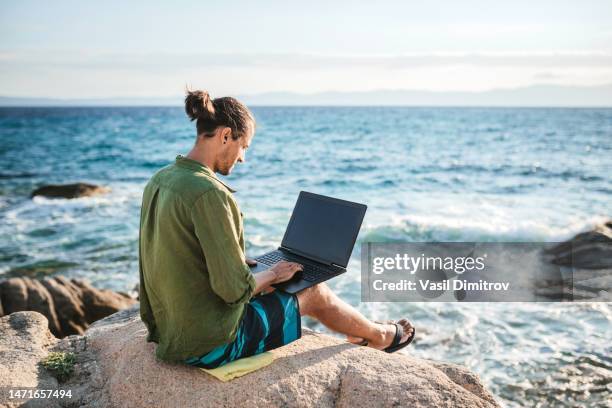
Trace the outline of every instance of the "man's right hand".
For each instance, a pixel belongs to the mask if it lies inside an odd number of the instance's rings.
[[[278,283],[283,282],[289,280],[299,271],[303,271],[303,265],[293,262],[281,261],[272,266],[270,269],[275,275],[275,279],[273,283]]]

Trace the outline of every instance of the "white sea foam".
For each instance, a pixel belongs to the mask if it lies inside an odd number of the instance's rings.
[[[252,246],[259,248],[267,248],[272,249],[278,247],[280,243],[280,241],[272,239],[271,240],[269,236],[265,236],[257,234],[251,234],[246,238],[248,243]],[[252,255],[257,255],[256,253]]]
[[[596,215],[585,218],[575,217],[566,219],[566,225],[551,225],[552,220],[533,218],[516,219],[507,215],[494,215],[490,213],[481,215],[465,214],[458,215],[442,214],[433,214],[395,215],[390,221],[377,224],[372,223],[365,226],[363,235],[367,237],[368,232],[391,236],[396,239],[403,236],[407,240],[414,241],[420,239],[442,241],[448,240],[479,241],[532,241],[555,242],[562,241],[570,238],[577,233],[589,230],[610,218],[602,215]]]

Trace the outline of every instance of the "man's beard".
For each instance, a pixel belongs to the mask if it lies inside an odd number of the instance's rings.
[[[224,176],[226,176],[230,174],[233,167],[233,165],[228,165],[227,167],[219,169],[219,173],[223,175]]]

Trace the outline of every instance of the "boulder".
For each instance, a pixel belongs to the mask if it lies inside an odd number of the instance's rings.
[[[597,269],[612,268],[612,220],[595,227],[592,231],[580,233],[566,241],[549,248],[546,252],[552,256],[551,262],[557,265],[568,266],[585,269]]]
[[[61,340],[54,339],[47,327],[46,318],[37,312],[17,312],[0,318],[0,391],[0,406],[19,406],[17,402],[9,399],[5,390],[27,387],[72,390],[72,399],[30,400],[27,406],[74,407],[143,407],[156,406],[247,407],[256,406],[287,407],[494,407],[499,406],[474,373],[461,366],[415,358],[405,354],[388,354],[365,347],[356,346],[333,337],[305,329],[302,339],[273,351],[277,358],[271,365],[226,383],[221,382],[198,369],[184,365],[161,362],[154,357],[154,344],[145,342],[147,330],[139,317],[139,309],[136,305],[92,324],[84,335],[69,336]],[[73,352],[77,357],[73,375],[65,383],[60,383],[39,363],[51,351]]]
[[[68,279],[62,276],[58,276],[49,279],[37,280],[25,277],[19,278],[12,278],[0,281],[0,315],[5,315],[20,311],[36,311],[44,315],[48,320],[49,328],[54,335],[60,338],[73,334],[82,334],[89,325],[95,321],[105,317],[134,304],[136,300],[126,294],[105,290],[96,289],[85,281],[77,279]]]
[[[103,407],[109,406],[138,407],[160,406],[243,407],[265,406],[278,407],[493,407],[499,406],[474,373],[461,366],[416,358],[405,354],[388,354],[365,347],[356,346],[336,338],[304,329],[303,338],[293,343],[272,351],[277,358],[271,365],[242,377],[224,383],[196,368],[180,364],[170,364],[156,360],[154,354],[155,344],[146,342],[147,331],[138,314],[138,307],[134,306],[97,322],[90,326],[83,336],[69,336],[57,344],[56,349],[77,352],[77,373],[64,387],[72,388],[81,400],[73,401],[74,406]]]
[[[612,301],[612,221],[608,221],[589,231],[581,233],[566,241],[555,245],[545,251],[549,262],[558,266],[568,268],[571,272],[571,279],[568,285],[571,291],[571,298],[575,300],[594,301]],[[553,293],[556,288],[549,288]]]
[[[0,407],[16,407],[22,405],[23,401],[10,398],[9,390],[23,389],[27,387],[38,389],[58,389],[58,381],[38,363],[48,354],[48,349],[58,341],[49,331],[47,319],[38,312],[17,312],[0,318]],[[27,407],[51,407],[59,406],[52,401],[40,400],[31,400]]]
[[[110,188],[86,183],[73,183],[75,184],[53,185],[45,185],[38,188],[31,193],[31,197],[40,196],[51,198],[66,198],[70,199],[75,198],[92,196],[106,193],[110,191]]]

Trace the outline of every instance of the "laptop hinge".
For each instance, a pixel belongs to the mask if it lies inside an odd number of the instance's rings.
[[[314,256],[305,254],[300,252],[300,251],[295,250],[285,247],[281,246],[277,249],[285,251],[298,256],[310,259],[322,264],[331,266],[334,264],[333,263],[323,260]]]

